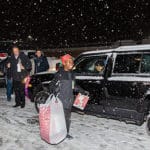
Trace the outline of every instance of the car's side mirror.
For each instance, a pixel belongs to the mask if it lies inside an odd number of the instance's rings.
[[[76,70],[76,66],[75,65],[72,69],[74,72]]]

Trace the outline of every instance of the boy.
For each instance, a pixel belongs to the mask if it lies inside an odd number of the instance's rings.
[[[88,94],[89,93],[80,88],[76,86],[75,87],[74,80],[74,76],[72,70],[72,69],[74,65],[73,59],[71,55],[67,54],[63,56],[62,55],[61,59],[63,67],[59,69],[59,70],[56,74],[54,78],[50,84],[50,93],[53,93],[58,96],[58,98],[62,101],[64,109],[65,117],[66,121],[67,133],[68,133],[67,138],[72,139],[72,136],[69,135],[69,132],[71,120],[71,109],[74,101],[74,97],[73,93],[74,91],[79,92],[80,90],[80,93]]]

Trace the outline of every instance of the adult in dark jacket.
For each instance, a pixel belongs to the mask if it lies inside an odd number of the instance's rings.
[[[10,58],[10,63],[7,64],[8,69],[9,68],[11,68],[12,71],[13,85],[15,93],[15,99],[16,105],[15,103],[14,107],[22,106],[20,107],[23,108],[25,107],[25,87],[24,82],[25,76],[26,78],[29,74],[29,72],[32,68],[31,69],[31,64],[30,60],[25,54],[20,52],[19,48],[16,46],[15,45],[12,49],[12,53],[13,53],[11,57]]]
[[[59,69],[59,70],[56,74],[53,80],[51,81],[50,86],[50,93],[53,93],[62,101],[64,109],[65,116],[67,129],[68,135],[67,137],[70,138],[72,138],[69,134],[70,125],[71,111],[74,100],[74,97],[73,92],[79,92],[84,94],[85,92],[86,94],[89,93],[85,91],[75,84],[74,80],[74,76],[72,71],[73,65],[73,61],[72,57],[68,54],[67,54],[63,56],[62,55],[61,61],[62,59],[63,68]]]
[[[48,70],[49,68],[49,64],[47,59],[42,53],[40,49],[39,48],[36,52],[36,56],[34,60],[35,66],[35,73],[43,72]]]

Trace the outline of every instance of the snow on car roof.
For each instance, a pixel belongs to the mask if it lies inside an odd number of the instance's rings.
[[[98,49],[94,51],[89,51],[81,53],[83,54],[92,54],[103,53],[107,53],[105,52],[110,53],[112,52],[116,49],[110,49],[100,50]]]
[[[146,45],[141,45],[127,46],[121,46],[117,48],[112,49],[108,49],[102,50],[98,49],[94,51],[83,52],[82,54],[90,54],[105,53],[117,52],[126,51],[135,51],[146,50],[150,50],[150,44],[144,44]]]
[[[30,49],[22,49],[19,51],[26,52],[36,52],[36,50]]]
[[[144,44],[146,45],[141,45],[127,46],[121,46],[115,49],[115,51],[133,51],[146,50],[150,50],[150,44]]]

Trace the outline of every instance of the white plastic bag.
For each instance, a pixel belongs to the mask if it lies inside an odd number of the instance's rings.
[[[47,142],[51,144],[57,144],[64,140],[66,138],[67,134],[67,132],[65,118],[62,102],[52,94],[51,94],[47,100],[45,104],[40,104],[39,111],[40,109],[39,113],[40,131],[41,138]]]

